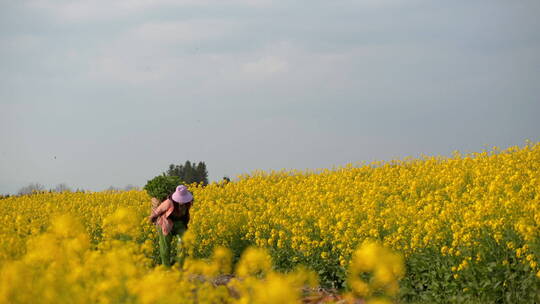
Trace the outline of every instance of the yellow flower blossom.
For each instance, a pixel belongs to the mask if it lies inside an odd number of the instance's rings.
[[[538,269],[538,244],[540,236],[540,177],[540,143],[529,143],[525,146],[474,153],[455,153],[450,157],[425,157],[349,165],[333,169],[256,172],[240,176],[233,182],[189,186],[195,197],[189,228],[180,241],[188,258],[182,270],[180,265],[166,270],[156,265],[158,250],[156,227],[147,221],[151,205],[149,196],[143,191],[42,193],[1,199],[0,252],[0,303],[30,303],[38,297],[45,302],[111,303],[122,302],[194,303],[197,299],[211,303],[254,303],[266,297],[285,302],[298,300],[299,276],[279,274],[273,268],[293,268],[304,262],[324,274],[346,276],[352,292],[347,297],[370,296],[374,302],[382,292],[390,299],[398,293],[400,280],[404,275],[404,262],[418,254],[428,252],[450,264],[453,279],[465,278],[479,268],[497,264],[504,272],[525,265],[529,275],[540,277]],[[231,272],[235,277],[230,285],[215,285],[213,280]],[[170,293],[163,292],[158,285],[169,280],[178,283]],[[272,284],[276,290],[288,291],[287,299],[264,289],[266,284]],[[155,286],[155,293],[148,292],[146,286]],[[239,292],[232,299],[228,289]],[[234,270],[231,262],[241,257]]]

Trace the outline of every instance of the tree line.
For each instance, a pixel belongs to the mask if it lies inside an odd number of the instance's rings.
[[[208,185],[208,171],[205,162],[199,161],[198,163],[187,160],[184,164],[176,165],[178,164],[170,164],[167,170],[161,174],[168,176],[178,176],[182,182],[186,184],[196,183],[201,184],[204,186]],[[16,195],[26,195],[38,192],[73,192],[73,189],[63,182],[48,190],[46,190],[45,186],[39,183],[30,183],[30,184],[19,189]],[[105,190],[107,191],[127,191],[135,189],[141,189],[138,187],[130,184],[122,188],[111,186]],[[7,194],[5,195],[0,195],[0,199],[9,197],[11,195]],[[82,189],[76,189],[75,192],[80,192],[85,191]],[[225,176],[222,180],[229,181],[231,180]]]
[[[204,186],[208,185],[208,172],[205,163],[201,161],[197,163],[193,163],[188,160],[182,165],[170,164],[168,170],[162,174],[169,176],[176,176],[180,178],[182,182],[187,184],[196,183],[202,184]]]

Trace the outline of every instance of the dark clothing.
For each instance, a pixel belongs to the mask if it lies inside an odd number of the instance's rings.
[[[168,198],[173,202],[174,207],[174,211],[170,214],[169,219],[170,219],[174,222],[180,221],[180,222],[184,223],[187,228],[190,218],[190,216],[189,212],[191,205],[191,203],[181,204],[172,200],[172,196]]]

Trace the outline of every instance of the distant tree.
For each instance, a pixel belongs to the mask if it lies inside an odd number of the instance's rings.
[[[229,177],[228,176],[224,176],[222,180],[223,181],[226,183],[229,183],[231,181]]]
[[[196,176],[199,183],[200,181],[204,186],[208,185],[208,172],[206,166],[207,165],[203,162],[199,162],[197,165],[195,172],[196,172]]]
[[[45,187],[41,184],[37,183],[30,183],[30,184],[20,189],[17,194],[20,195],[25,195],[32,194],[32,193],[45,191]]]
[[[127,191],[134,190],[138,190],[139,188],[140,187],[130,184],[129,184],[125,186],[123,190]]]
[[[170,163],[169,168],[166,173],[167,176],[176,176],[180,177],[183,171],[183,166],[181,165],[177,165],[171,164]]]
[[[196,181],[194,171],[190,161],[188,159],[184,165],[184,167],[183,176],[180,176],[182,180],[186,182],[187,183],[191,183]]]
[[[168,176],[176,176],[180,178],[183,182],[188,184],[193,183],[202,183],[205,187],[208,183],[208,174],[205,162],[200,162],[197,164],[193,163],[188,160],[182,165],[178,165],[170,164],[168,170],[164,174]]]
[[[121,190],[117,187],[110,185],[112,186],[110,186],[105,190],[108,191],[117,191]]]
[[[57,185],[56,185],[54,189],[51,190],[54,192],[70,192],[72,191],[71,188],[64,183],[62,183]]]

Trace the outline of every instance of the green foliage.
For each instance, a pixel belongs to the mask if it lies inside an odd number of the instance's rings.
[[[505,246],[496,245],[496,241],[485,238],[479,249],[491,248],[489,251],[482,250],[482,261],[472,260],[469,266],[462,270],[452,270],[452,266],[457,266],[465,258],[448,255],[443,255],[437,250],[433,248],[427,248],[417,252],[408,257],[406,261],[407,275],[401,282],[401,301],[407,303],[539,303],[540,297],[540,281],[535,276],[535,272],[525,263],[516,258],[515,254]],[[505,260],[509,262],[505,266],[501,260]],[[475,254],[465,254],[470,256]]]
[[[175,190],[178,185],[183,184],[182,180],[177,176],[171,176],[161,175],[155,177],[147,182],[143,189],[147,191],[147,192],[151,197],[155,197],[162,201],[166,199],[168,195],[172,194]]]

